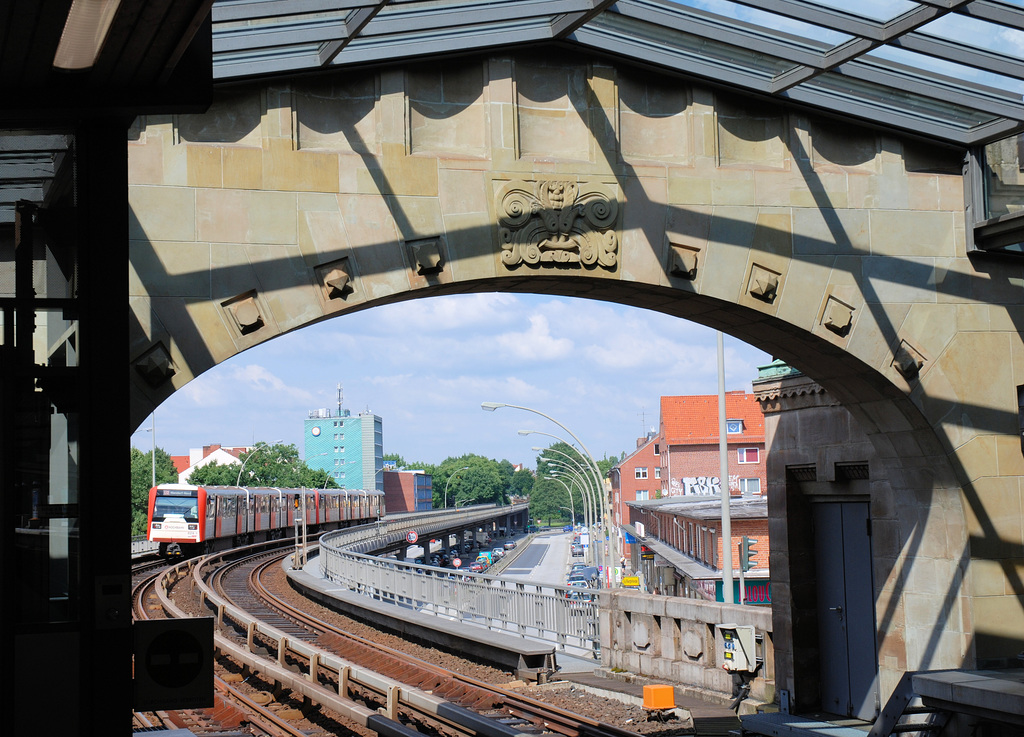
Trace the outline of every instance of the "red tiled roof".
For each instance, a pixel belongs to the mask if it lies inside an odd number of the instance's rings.
[[[661,413],[662,433],[667,445],[687,445],[717,443],[719,438],[718,427],[718,395],[689,395],[685,396],[662,396],[661,401]],[[726,418],[743,420],[743,433],[729,435],[729,442],[765,442],[764,417],[755,395],[740,391],[726,392]]]
[[[190,467],[190,455],[172,455],[171,459],[176,471],[180,474]]]

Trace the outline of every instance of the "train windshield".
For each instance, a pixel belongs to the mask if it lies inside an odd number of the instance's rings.
[[[170,517],[182,517],[188,522],[198,522],[198,500],[194,497],[168,497],[158,496],[155,501],[153,517],[154,521],[160,521]]]

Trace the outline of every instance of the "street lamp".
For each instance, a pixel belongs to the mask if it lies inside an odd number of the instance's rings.
[[[557,481],[559,483],[565,488],[568,494],[571,507],[571,510],[573,526],[575,529],[575,517],[573,497],[572,491],[569,485],[568,485],[560,478],[556,476],[545,476],[546,479]],[[587,524],[588,517],[586,511],[586,506],[584,503],[584,524]],[[560,509],[567,509],[564,507],[560,507]]]
[[[571,462],[573,466],[583,473],[583,468],[569,453],[561,451],[557,448],[544,448],[535,446],[529,449],[544,453],[542,452],[548,451],[555,452],[566,459]],[[584,502],[586,502],[586,496],[582,488],[579,495],[584,496]],[[569,501],[572,502],[572,492],[569,490]],[[595,511],[599,503],[595,500],[594,504]],[[560,438],[555,438],[562,442],[566,442]],[[522,429],[518,433],[523,434]],[[547,435],[547,433],[539,433],[543,435]],[[575,518],[573,516],[573,523],[575,522]],[[583,508],[586,509],[586,504]],[[551,437],[555,437],[553,434]]]
[[[598,535],[595,529],[597,521],[597,502],[588,499],[588,486],[585,482],[585,477],[564,462],[554,460],[548,462],[563,474],[568,475],[574,485],[579,486],[584,504],[585,524],[591,537],[588,549],[591,564],[595,565],[604,564],[604,551],[597,541]],[[598,550],[600,554],[600,560],[598,560]]]
[[[444,495],[444,508],[447,509],[447,498],[448,490],[453,479],[462,471],[468,470],[470,468],[467,466],[461,468],[450,476],[446,484]]]
[[[236,486],[239,486],[242,473],[246,464],[255,456],[258,450],[262,448],[265,449],[271,446],[262,441],[255,445],[253,450],[249,454],[243,462],[238,474],[236,481]],[[281,443],[282,439],[274,440],[274,445]]]
[[[468,498],[461,500],[457,500],[455,505],[455,509],[458,510],[460,504],[466,504],[472,501],[474,502],[478,500],[475,498]]]
[[[506,407],[531,412],[547,419],[560,427],[572,437],[589,460],[593,468],[595,481],[602,496],[602,523],[608,514],[608,501],[596,462],[592,455],[580,439],[564,425],[543,412],[527,407],[502,403],[484,402],[480,405],[484,411],[493,411],[499,408]],[[614,562],[618,560],[617,530],[612,530],[610,535],[611,557]]]

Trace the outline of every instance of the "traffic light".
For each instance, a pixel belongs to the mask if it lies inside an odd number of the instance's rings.
[[[744,535],[741,540],[740,551],[740,557],[741,569],[744,573],[754,567],[754,563],[752,559],[756,552],[754,545],[759,541],[755,538],[750,538]]]

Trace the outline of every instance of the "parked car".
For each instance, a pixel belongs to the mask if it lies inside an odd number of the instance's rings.
[[[567,585],[575,585],[580,583],[586,586],[590,586],[590,581],[587,577],[580,573],[574,573],[569,576],[567,580]]]
[[[584,550],[582,544],[574,543],[571,547],[571,557],[582,557],[584,554]]]
[[[566,598],[570,600],[570,606],[582,606],[595,600],[595,595],[589,592],[572,590],[566,592]]]

